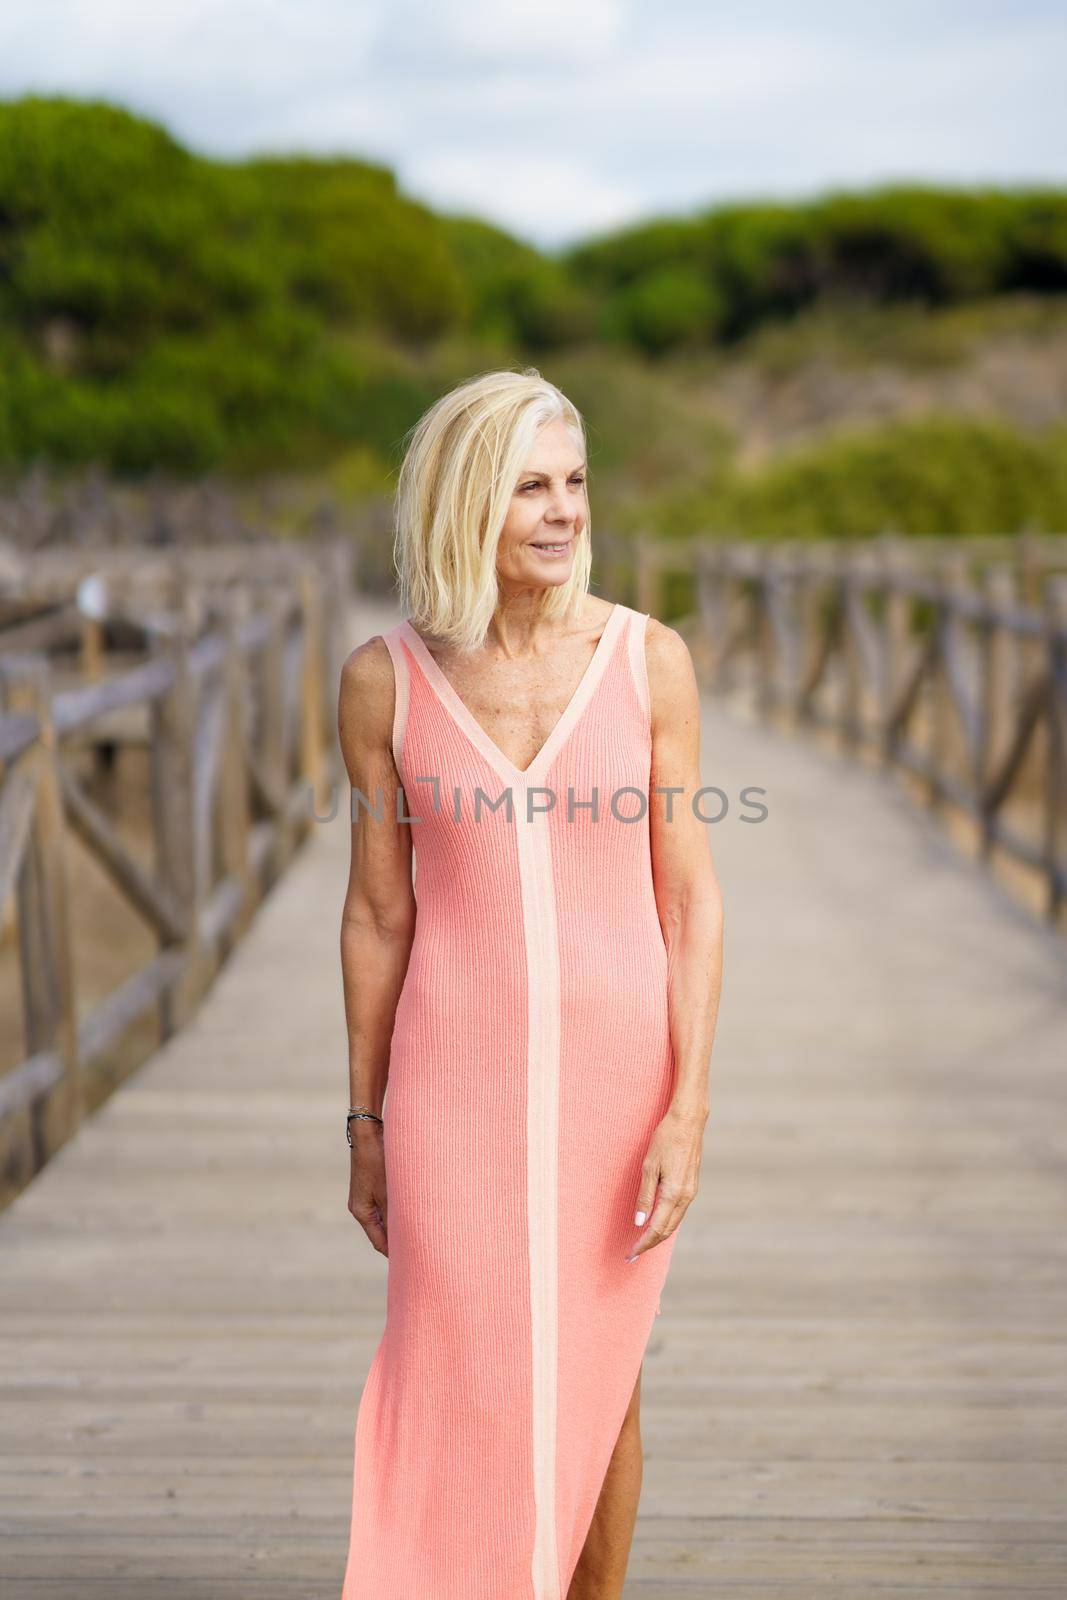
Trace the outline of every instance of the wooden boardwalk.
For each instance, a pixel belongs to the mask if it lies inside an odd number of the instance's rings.
[[[881,776],[707,708],[704,772],[735,804],[711,837],[728,905],[726,983],[715,1054],[701,1193],[685,1221],[644,1366],[645,1482],[626,1595],[642,1600],[721,1596],[1062,1596],[1067,1590],[1066,1126],[1067,960],[1062,947],[958,856]],[[347,789],[333,823],[324,824],[268,899],[191,1025],[119,1089],[0,1218],[3,1461],[0,1465],[0,1592],[9,1600],[339,1600],[348,1529],[352,1436],[358,1393],[382,1327],[386,1267],[347,1214],[346,1071],[337,939],[348,864]],[[765,787],[769,818],[756,826],[737,821],[736,795],[745,784]],[[352,643],[395,619],[370,606],[353,618]]]

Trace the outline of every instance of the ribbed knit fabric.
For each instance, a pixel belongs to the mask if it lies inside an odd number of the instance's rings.
[[[414,831],[416,928],[392,1037],[384,1120],[389,1245],[386,1323],[367,1375],[356,1418],[351,1535],[341,1600],[565,1600],[656,1315],[676,1235],[629,1263],[624,1259],[641,1233],[633,1219],[647,1141],[670,1101],[673,1067],[667,1008],[667,955],[654,898],[648,819],[651,744],[643,614],[616,604],[573,699],[529,768],[517,769],[479,726],[408,621],[385,634],[396,677],[393,749]]]

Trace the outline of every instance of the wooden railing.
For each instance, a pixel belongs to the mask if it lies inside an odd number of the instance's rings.
[[[0,1078],[0,1121],[8,1163],[6,1187],[20,1186],[78,1124],[86,1109],[86,1074],[134,1022],[152,1013],[158,1018],[158,1042],[183,1024],[309,827],[337,781],[336,698],[354,563],[350,543],[333,540],[307,544],[220,545],[171,553],[48,548],[29,568],[32,591],[10,601],[27,619],[0,632],[0,915],[13,909],[23,1008],[25,1055]],[[75,835],[136,915],[150,928],[158,952],[115,990],[86,1011],[79,1006],[66,871],[69,839]],[[153,865],[145,866],[89,790],[78,764],[108,762],[123,743],[140,743],[148,756]]]
[[[968,824],[978,858],[988,863],[1001,856],[1037,879],[1044,915],[1059,926],[1067,897],[1067,537],[1023,536],[1008,539],[892,539],[823,543],[733,543],[710,539],[601,541],[602,590],[672,623],[687,637],[702,684],[710,692],[743,697],[758,714],[786,725],[829,731],[843,748],[908,774],[926,804]]]

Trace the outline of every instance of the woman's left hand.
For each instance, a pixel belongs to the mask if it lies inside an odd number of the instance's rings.
[[[630,1261],[673,1234],[697,1192],[706,1113],[690,1112],[672,1107],[656,1127],[642,1165],[642,1176],[636,1204],[635,1224],[639,1227],[647,1216],[649,1224],[626,1259]]]

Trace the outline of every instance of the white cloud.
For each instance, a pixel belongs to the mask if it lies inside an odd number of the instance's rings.
[[[520,51],[534,50],[551,75],[555,61],[599,54],[621,37],[625,20],[624,7],[618,0],[584,0],[576,7],[571,0],[467,0],[462,6],[444,7],[434,13],[433,23],[443,36],[474,59],[510,58]]]
[[[0,14],[0,93],[59,92],[113,99],[165,122],[186,144],[234,156],[260,149],[347,150],[394,166],[400,182],[431,204],[472,210],[547,245],[619,224],[643,213],[701,206],[727,196],[798,194],[904,176],[944,181],[1063,181],[1067,118],[1060,80],[1067,44],[1067,14],[1050,0],[1018,0],[1011,11],[991,0],[898,0],[892,9],[815,0],[802,7],[777,0],[727,10],[698,0],[589,0],[572,10],[564,0],[469,0],[461,7],[406,0],[158,0],[150,11],[123,0],[26,0]]]
[[[644,208],[643,195],[619,182],[602,181],[593,170],[586,170],[573,158],[501,153],[442,151],[429,153],[405,165],[405,189],[446,210],[491,217],[515,233],[536,240],[560,241],[637,220]]]
[[[228,94],[233,104],[313,94],[316,87],[365,68],[388,13],[385,4],[348,6],[329,0],[154,0],[150,9],[134,8],[128,0],[39,0],[32,14],[17,20],[0,18],[0,82],[10,92],[21,86],[58,87],[84,92],[103,86],[143,101],[145,93],[193,89],[201,101],[211,93]]]

